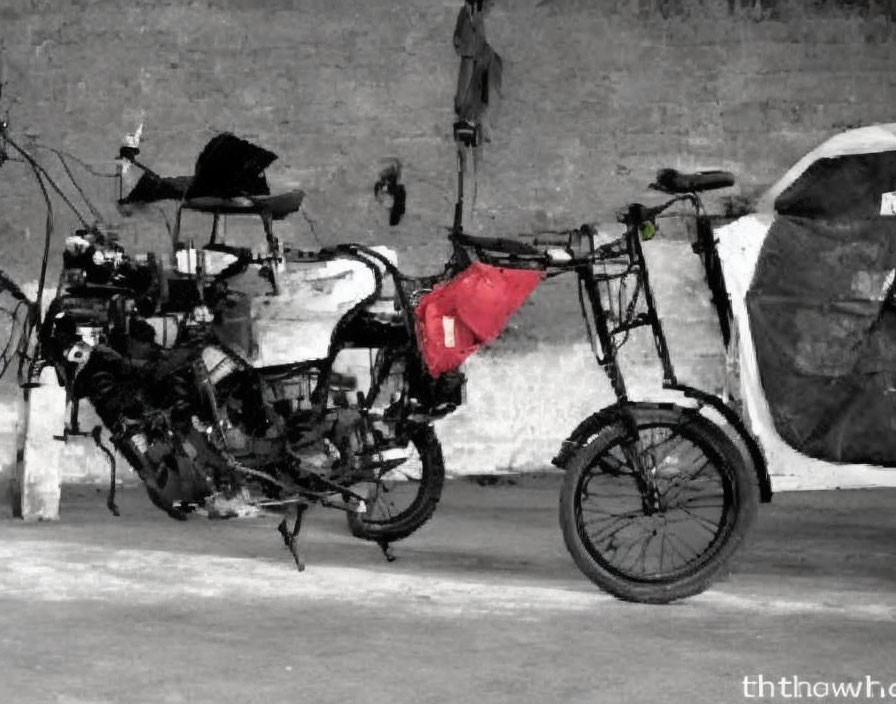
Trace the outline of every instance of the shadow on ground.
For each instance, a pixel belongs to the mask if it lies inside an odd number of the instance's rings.
[[[561,475],[552,473],[483,484],[467,478],[448,482],[434,518],[412,537],[393,546],[398,561],[387,565],[377,545],[350,537],[342,513],[315,506],[307,515],[303,536],[310,571],[317,566],[367,568],[405,573],[415,571],[550,583],[582,581],[581,589],[590,589],[567,553],[558,527],[557,508]],[[845,579],[855,586],[876,584],[893,591],[896,585],[896,489],[779,493],[771,504],[762,506],[755,530],[738,560],[733,584],[773,579]],[[289,563],[291,559],[275,529],[280,517],[275,512],[248,519],[210,520],[197,515],[182,523],[170,519],[153,507],[138,484],[128,484],[117,493],[122,515],[116,519],[105,508],[105,487],[68,484],[63,492],[61,521],[32,524],[5,520],[0,527],[6,536],[17,541],[56,541],[111,550],[144,550]]]

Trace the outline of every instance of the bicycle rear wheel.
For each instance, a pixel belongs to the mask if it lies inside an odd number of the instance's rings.
[[[630,424],[621,418],[602,428],[570,461],[560,497],[560,521],[566,545],[579,568],[598,586],[624,600],[648,603],[666,603],[699,593],[724,574],[755,518],[759,502],[758,480],[734,443],[721,428],[697,413],[673,405],[633,404],[625,410],[632,415]]]

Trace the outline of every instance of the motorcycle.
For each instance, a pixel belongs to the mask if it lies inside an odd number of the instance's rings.
[[[242,506],[288,509],[279,529],[300,570],[304,567],[298,539],[304,509],[315,503],[345,511],[353,535],[377,542],[390,560],[389,544],[412,534],[431,517],[440,498],[445,475],[441,446],[432,424],[462,404],[464,377],[459,371],[433,380],[424,369],[414,335],[413,303],[427,283],[403,275],[382,251],[360,245],[341,245],[310,252],[281,245],[272,224],[300,210],[302,191],[271,195],[263,171],[277,156],[229,133],[214,138],[199,157],[193,177],[163,178],[135,160],[140,148],[133,143],[120,151],[121,164],[144,170],[134,189],[118,200],[123,209],[170,198],[178,201],[171,264],[151,253],[131,255],[119,244],[114,232],[97,224],[83,227],[67,238],[58,292],[37,326],[37,346],[23,384],[33,384],[44,364],[53,366],[67,396],[66,436],[85,434],[79,427],[79,403],[90,402],[111,437],[112,445],[141,478],[152,502],[173,518],[183,520],[193,510],[226,517]],[[344,271],[347,262],[365,274],[361,298],[339,312],[325,349],[311,359],[266,352],[257,337],[251,308],[287,295],[280,289],[292,266],[302,282],[329,263]],[[223,216],[251,217],[261,221],[266,243],[260,252],[219,241],[218,225]],[[198,248],[180,243],[182,215],[188,211],[212,217],[213,225],[208,244]],[[360,389],[357,376],[336,369],[337,356],[348,349],[365,350],[370,358],[366,387]],[[40,182],[50,177],[3,129],[4,142],[32,166]],[[115,463],[96,428],[92,434],[113,464],[109,506],[114,513]],[[260,281],[266,290],[248,294],[232,285],[239,279]],[[385,282],[391,283],[394,306],[383,299]]]

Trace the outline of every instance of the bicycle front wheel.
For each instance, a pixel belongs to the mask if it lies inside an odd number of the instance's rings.
[[[560,522],[567,547],[581,571],[602,589],[624,600],[648,603],[666,603],[700,593],[726,572],[734,555],[756,517],[759,499],[757,478],[734,443],[718,425],[692,411],[672,405],[633,404],[625,410],[632,415],[628,422],[621,418],[600,429],[570,460],[561,493]]]

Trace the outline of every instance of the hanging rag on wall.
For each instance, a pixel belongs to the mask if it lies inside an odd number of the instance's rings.
[[[457,120],[454,125],[454,135],[458,150],[459,188],[462,188],[463,173],[466,169],[465,149],[471,149],[473,153],[473,194],[470,212],[474,212],[478,193],[477,173],[481,157],[480,149],[482,142],[490,142],[490,131],[486,118],[489,106],[494,104],[492,92],[500,93],[503,68],[502,58],[492,49],[486,38],[484,20],[490,6],[490,0],[466,0],[458,15],[453,37],[454,48],[460,57],[460,63],[454,105]],[[455,229],[461,226],[461,210],[455,210]],[[458,208],[462,208],[462,192],[459,192]]]
[[[493,49],[486,39],[484,19],[488,11],[488,3],[481,0],[467,0],[458,15],[453,38],[454,47],[461,60],[454,103],[455,113],[460,120],[476,125],[481,124],[492,98],[492,91],[500,93],[503,63],[501,57]],[[487,142],[489,138],[487,131],[483,137]]]
[[[389,225],[394,227],[398,225],[405,214],[407,193],[406,188],[401,182],[401,162],[397,159],[392,159],[387,167],[380,172],[379,177],[374,186],[374,193],[376,201],[389,207]]]

